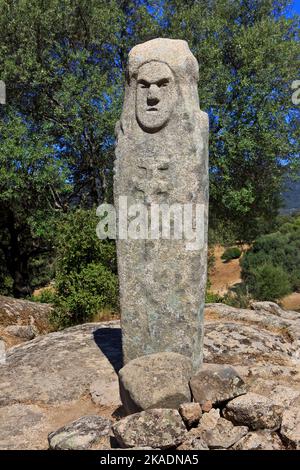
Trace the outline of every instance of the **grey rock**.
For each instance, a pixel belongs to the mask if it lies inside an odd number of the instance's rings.
[[[151,447],[132,447],[134,448],[122,449],[125,450],[131,450],[129,451],[134,450],[155,450]]]
[[[300,389],[297,390],[290,387],[285,386],[281,385],[276,385],[271,391],[269,396],[276,404],[280,405],[284,408],[293,407],[299,407],[300,405]]]
[[[97,445],[102,438],[109,435],[111,427],[111,421],[99,416],[85,416],[49,434],[48,439],[50,449],[59,450],[82,450],[91,448],[93,445]]]
[[[113,448],[114,452],[116,450],[126,451],[143,450],[155,450],[151,447],[139,447],[123,448],[119,447],[117,448]]]
[[[120,406],[121,404],[120,396],[119,391],[119,383],[117,375],[115,371],[111,370],[104,375],[94,381],[90,385],[90,393],[92,401],[97,405],[106,406]]]
[[[142,234],[135,240],[118,238],[117,245],[124,360],[125,364],[138,357],[157,352],[173,351],[191,358],[195,371],[201,365],[203,352],[203,313],[206,279],[208,183],[208,115],[200,111],[197,91],[198,64],[185,41],[158,38],[134,47],[129,54],[128,72],[122,116],[116,127],[117,139],[114,186],[114,201],[118,213],[120,208],[119,196],[126,197],[128,207],[135,203],[143,204],[147,211],[152,204],[167,205],[199,204],[204,210],[197,220],[202,222],[199,246],[191,246],[186,233],[182,239],[157,238],[145,240]],[[163,216],[163,222],[167,222],[167,216]]]
[[[278,435],[274,432],[270,432],[265,430],[261,430],[257,431],[252,431],[235,443],[232,448],[234,450],[284,450],[285,448],[281,440]]]
[[[113,371],[114,367],[107,357],[117,366],[121,364],[122,356],[120,348],[120,331],[116,322],[108,322],[101,324],[96,323],[81,325],[39,337],[29,342],[12,348],[7,351],[6,364],[0,366],[1,373],[0,392],[0,406],[18,402],[37,402],[46,404],[72,400],[78,398],[88,391],[91,383],[95,380]]]
[[[99,397],[105,396],[105,383],[112,384],[112,395],[117,393],[117,372],[122,363],[121,334],[119,321],[82,325],[39,337],[19,346],[8,349],[6,364],[0,365],[0,449],[48,449],[48,433],[84,415],[102,414],[109,416],[116,411],[117,403],[101,403],[101,398],[96,406],[88,393],[95,389]],[[281,323],[282,318],[270,313],[261,313],[251,310],[235,309],[217,304],[217,308],[206,307],[206,328],[208,335],[205,348],[208,362],[232,364],[251,391],[276,401],[271,390],[277,390],[278,398],[286,396],[284,407],[291,406],[297,407],[298,399],[295,395],[300,389],[300,375],[299,360],[295,360],[297,349],[295,342],[297,320],[289,320],[295,334],[290,334],[284,326],[273,326],[270,317]],[[11,324],[18,322],[28,310],[22,308],[17,315],[13,305],[8,298],[5,311],[11,320]],[[275,387],[285,387],[290,390],[278,389]],[[104,392],[100,391],[103,382]],[[290,432],[296,427],[292,425]],[[99,386],[92,386],[97,382]]]
[[[253,309],[261,314],[262,313],[270,313],[284,319],[293,320],[299,320],[300,318],[300,314],[299,312],[289,311],[283,309],[277,304],[273,302],[267,301],[263,301],[259,302],[252,302],[251,307]]]
[[[13,448],[10,443],[8,439],[13,435],[15,441],[17,441],[20,436],[22,437],[24,430],[33,429],[38,426],[44,417],[44,413],[42,409],[35,405],[29,405],[17,404],[17,403],[7,407],[1,407],[0,410],[1,434],[1,441],[6,443],[6,447],[0,447],[3,448],[9,449]]]
[[[198,424],[202,415],[202,411],[201,407],[199,403],[182,403],[179,408],[179,412],[183,420],[188,428]]]
[[[36,330],[33,326],[29,325],[10,325],[5,328],[5,332],[11,335],[19,337],[23,339],[30,340],[34,339],[36,335]]]
[[[270,358],[270,363],[266,363],[262,358],[261,364],[259,359],[256,366],[235,366],[240,375],[247,384],[249,391],[269,397],[275,387],[280,386],[288,387],[299,392],[300,388],[300,369],[299,365],[292,366],[272,364],[272,360]]]
[[[190,379],[190,386],[194,400],[202,405],[209,401],[213,404],[218,404],[243,394],[247,393],[247,388],[244,382],[233,367],[229,365],[207,364],[203,364],[202,368]]]
[[[37,302],[33,302],[25,300],[15,299],[10,297],[0,296],[0,325],[5,327],[11,325],[34,325],[38,332],[39,333],[46,333],[50,330],[49,317],[53,309],[51,305]]]
[[[207,321],[205,330],[204,362],[254,365],[263,361],[275,364],[291,366],[299,363],[300,355],[300,316],[295,312],[284,312],[281,316],[276,315],[265,310],[240,309],[222,304],[206,304],[205,317]]]
[[[203,415],[198,427],[193,429],[189,432],[187,441],[194,437],[200,438],[210,449],[226,449],[230,447],[248,433],[248,427],[244,426],[235,426],[230,422],[220,416],[220,412],[216,409],[212,409],[211,411]]]
[[[114,424],[112,428],[114,434],[121,447],[148,447],[165,449],[177,446],[184,440],[187,432],[183,422],[177,410],[171,409],[152,409],[131,415]]]
[[[257,326],[249,325],[235,321],[230,322],[226,321],[219,321],[207,322],[205,326],[204,347],[204,361],[208,363],[231,364],[235,366],[240,365],[248,364],[248,366],[254,366],[263,361],[271,364],[292,366],[297,360],[296,353],[297,346],[285,336],[265,329],[261,326]]]
[[[209,450],[209,448],[202,438],[200,437],[191,436],[181,444],[178,446],[176,450]]]
[[[173,408],[177,409],[181,403],[191,400],[191,395],[188,383],[192,373],[192,365],[190,359],[177,353],[169,352],[148,355],[132,360],[119,371],[120,391],[121,400],[127,413],[134,413],[152,408]]]
[[[240,425],[245,425],[253,430],[264,429],[270,429],[275,430],[279,428],[281,423],[283,408],[275,403],[270,399],[250,392],[245,395],[236,398],[229,402],[223,410],[223,416],[234,423]]]
[[[284,411],[282,419],[282,423],[280,433],[282,437],[291,447],[295,449],[300,450],[300,408],[292,407]]]

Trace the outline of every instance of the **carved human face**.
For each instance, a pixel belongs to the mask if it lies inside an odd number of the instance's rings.
[[[139,68],[137,80],[136,105],[136,117],[141,127],[148,132],[156,132],[166,125],[170,118],[177,99],[177,93],[173,74],[170,68],[164,63],[152,61],[143,65]]]

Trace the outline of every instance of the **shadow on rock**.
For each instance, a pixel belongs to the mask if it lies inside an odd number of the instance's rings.
[[[114,368],[117,373],[121,369],[123,364],[122,351],[122,334],[120,328],[104,328],[102,329],[98,329],[93,333],[95,342],[104,355],[105,355]]]

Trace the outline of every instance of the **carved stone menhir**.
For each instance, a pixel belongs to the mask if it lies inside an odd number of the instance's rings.
[[[197,89],[198,63],[184,40],[155,39],[132,48],[129,57],[124,104],[121,118],[116,128],[117,139],[114,186],[115,207],[119,209],[120,196],[127,196],[127,204],[142,203],[148,208],[163,204],[198,205],[203,209],[200,222],[193,217],[193,229],[199,222],[202,230],[202,242],[197,249],[187,249],[187,235],[181,239],[158,238],[154,239],[118,239],[117,244],[124,364],[137,357],[157,352],[169,351],[178,352],[191,358],[195,369],[202,364],[203,314],[206,279],[208,185],[208,115],[200,110]]]

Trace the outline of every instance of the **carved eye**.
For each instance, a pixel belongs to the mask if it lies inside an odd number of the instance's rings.
[[[159,88],[166,87],[168,86],[169,82],[169,80],[168,79],[164,79],[159,82],[157,84]]]
[[[142,81],[140,82],[139,83],[139,87],[143,89],[145,89],[149,88],[150,85],[146,82]]]

